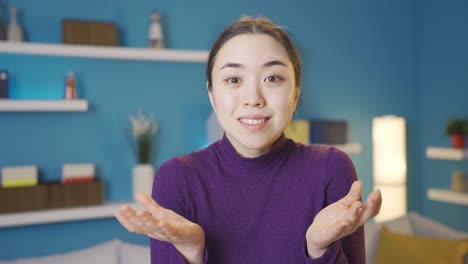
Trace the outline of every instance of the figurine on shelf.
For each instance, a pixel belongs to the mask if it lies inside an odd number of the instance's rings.
[[[11,20],[9,25],[8,26],[8,32],[7,37],[8,41],[15,41],[22,42],[23,40],[23,31],[17,21],[17,8],[11,5],[10,10],[10,16]]]
[[[75,76],[73,71],[69,71],[68,75],[67,76],[65,84],[64,99],[68,100],[71,99],[77,99],[76,86],[76,81]]]
[[[465,184],[464,172],[462,171],[454,171],[452,174],[452,178],[451,187],[452,191],[456,192],[463,193],[468,191],[467,186],[466,182]]]
[[[154,48],[164,48],[164,41],[162,28],[161,23],[161,18],[159,12],[155,10],[154,9],[151,13],[151,21],[149,29],[148,37],[149,41],[149,47]]]
[[[4,99],[8,98],[8,71],[0,69],[0,99]]]
[[[0,41],[6,40],[7,39],[7,35],[5,23],[4,24],[3,18],[5,17],[4,14],[3,3],[0,2]]]

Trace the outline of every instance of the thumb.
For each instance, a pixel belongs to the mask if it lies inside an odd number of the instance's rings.
[[[344,205],[348,207],[352,205],[352,203],[356,201],[360,201],[362,192],[362,182],[358,180],[352,183],[350,190],[346,196],[341,199],[341,201]]]
[[[135,195],[136,200],[142,204],[145,209],[153,215],[156,215],[165,209],[156,202],[152,197],[145,193],[140,192]]]

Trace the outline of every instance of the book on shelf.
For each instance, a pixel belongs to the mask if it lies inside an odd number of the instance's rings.
[[[340,145],[347,143],[347,122],[344,120],[311,120],[306,119],[302,120],[296,120],[292,121],[285,131],[285,135],[290,138],[299,143],[306,144],[317,144]]]
[[[347,143],[347,121],[343,120],[317,120],[313,119],[315,120],[311,120],[310,131],[310,142],[316,144],[322,144],[339,145]]]
[[[293,120],[286,129],[285,132],[286,137],[287,137],[299,143],[306,144],[310,144],[310,121],[308,120]]]
[[[1,184],[3,188],[21,187],[26,186],[33,186],[38,184],[38,170],[37,166],[33,165],[27,165],[23,166],[3,167],[1,170]]]
[[[94,176],[82,176],[78,177],[74,177],[66,178],[62,179],[62,182],[65,183],[86,183],[93,182],[95,178]]]
[[[74,164],[63,164],[62,169],[62,182],[65,183],[93,182],[95,175],[95,165],[91,163],[76,163]]]

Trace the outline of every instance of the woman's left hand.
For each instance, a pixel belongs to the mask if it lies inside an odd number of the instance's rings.
[[[330,244],[337,240],[354,232],[359,227],[365,223],[368,219],[378,214],[381,206],[382,200],[381,194],[379,190],[375,190],[369,195],[367,200],[362,207],[361,201],[362,183],[356,180],[352,185],[349,192],[345,197],[321,210],[316,216],[312,224],[308,229],[306,233],[307,249],[310,257],[315,258],[321,257]]]

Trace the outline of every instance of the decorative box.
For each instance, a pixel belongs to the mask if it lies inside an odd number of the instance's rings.
[[[290,123],[290,124],[285,131],[285,136],[293,140],[298,143],[306,144],[310,144],[310,121],[308,120],[295,120]]]
[[[118,46],[117,29],[115,23],[111,22],[89,21],[82,20],[64,19],[62,22],[62,42],[66,44],[78,44],[91,45],[114,46]]]
[[[347,122],[340,120],[311,120],[310,135],[310,143],[321,144],[347,144]]]
[[[80,206],[86,206],[102,204],[104,200],[104,189],[102,181],[92,181],[94,182],[76,183],[55,183],[39,184],[36,186],[21,187],[5,188],[0,188],[0,213],[7,213],[34,210]]]
[[[50,199],[49,208],[55,208],[80,206],[97,205],[103,203],[103,183],[99,181],[92,181],[94,182],[74,183],[54,183],[50,185]]]
[[[49,200],[49,186],[45,184],[39,184],[35,186],[20,187],[8,188],[0,188],[0,213],[7,213],[23,211],[44,209],[48,208]]]

